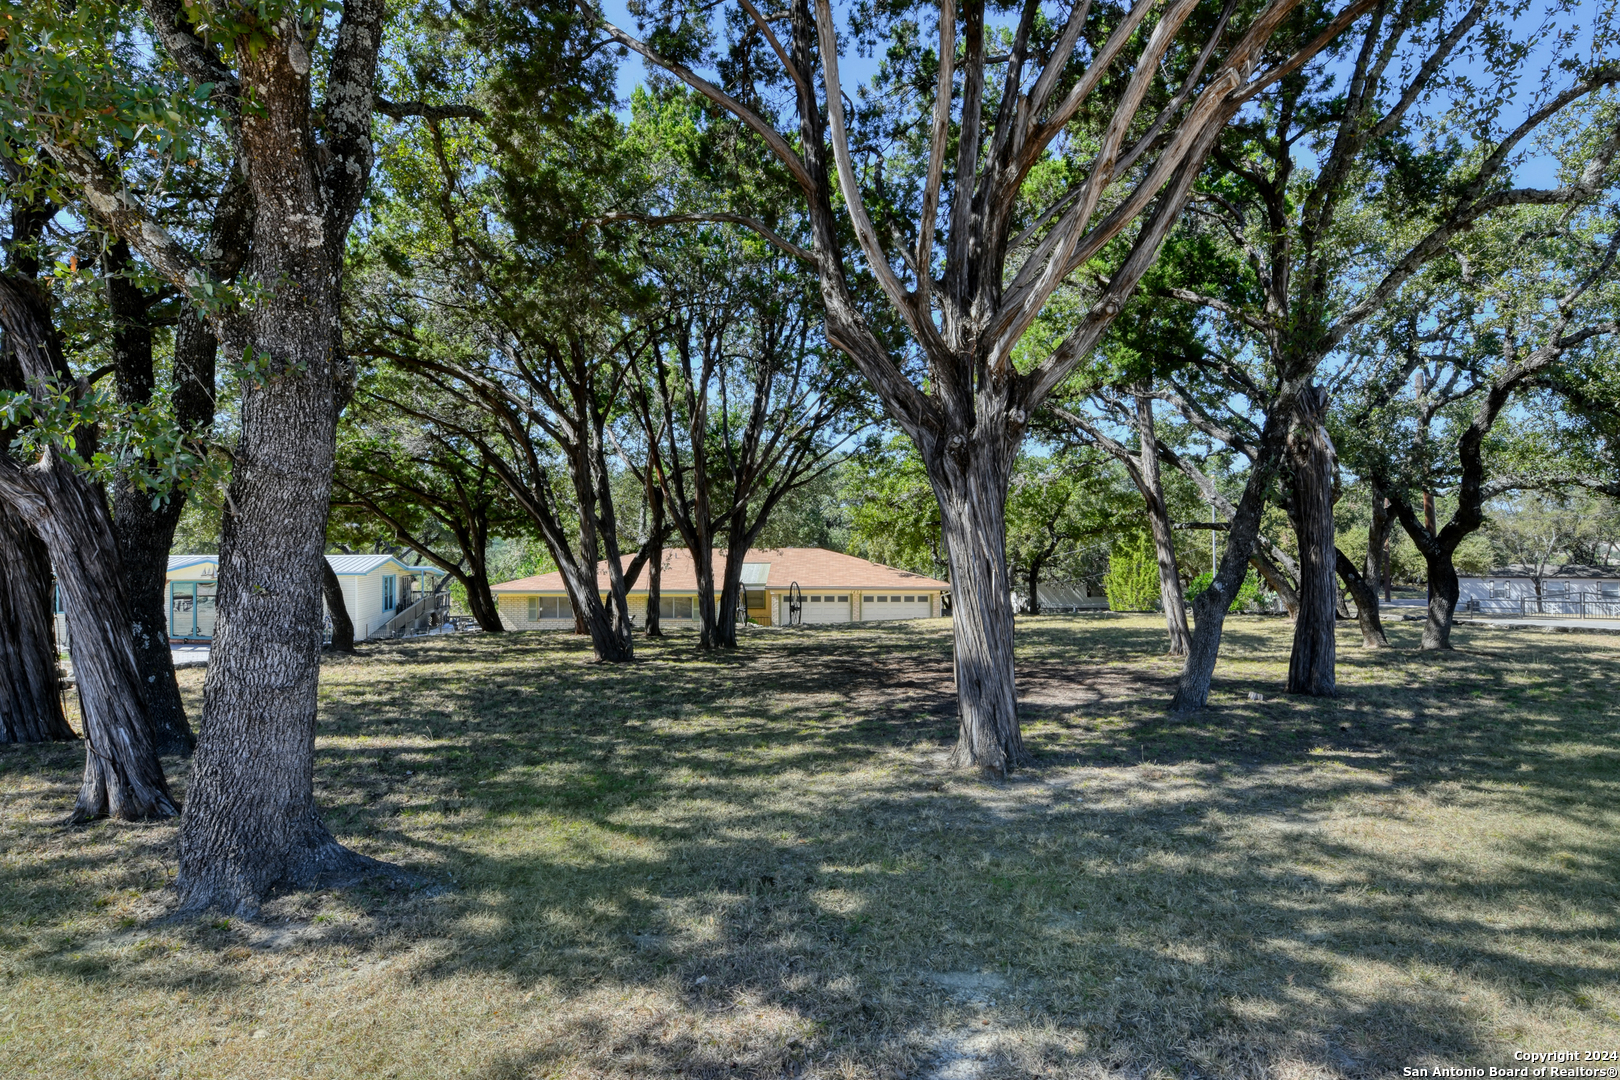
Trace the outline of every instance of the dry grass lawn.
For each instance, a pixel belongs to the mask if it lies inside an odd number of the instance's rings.
[[[1280,620],[1233,618],[1212,708],[1195,722],[1168,721],[1162,709],[1176,664],[1161,656],[1162,628],[1149,616],[1025,619],[1018,632],[1026,736],[1040,763],[1004,785],[943,771],[954,728],[947,623],[751,633],[737,656],[702,658],[689,634],[645,644],[628,670],[589,665],[583,639],[540,633],[381,645],[325,667],[316,780],[334,832],[358,849],[414,870],[418,884],[277,898],[260,922],[165,919],[176,848],[173,825],[63,827],[82,761],[79,747],[0,747],[0,1075],[55,1078],[602,1077],[1400,1077],[1402,1067],[1509,1065],[1514,1050],[1620,1050],[1620,636],[1459,631],[1455,655],[1417,654],[1417,624],[1396,624],[1397,650],[1369,654],[1341,633],[1340,699],[1308,702],[1279,695],[1290,631]],[[182,672],[194,710],[202,673]]]

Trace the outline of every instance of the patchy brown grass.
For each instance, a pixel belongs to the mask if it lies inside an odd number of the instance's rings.
[[[1415,653],[1417,626],[1395,626],[1396,651],[1369,654],[1342,636],[1339,700],[1281,697],[1289,628],[1279,621],[1233,618],[1211,710],[1191,722],[1162,713],[1175,664],[1160,655],[1163,630],[1148,616],[1025,619],[1018,629],[1026,736],[1040,764],[1002,785],[944,771],[954,727],[947,624],[752,633],[735,657],[700,657],[690,635],[647,644],[627,670],[589,665],[581,639],[541,633],[382,645],[325,667],[317,779],[332,829],[354,847],[418,871],[422,885],[281,897],[258,923],[164,920],[174,861],[173,826],[61,826],[82,764],[77,747],[0,747],[0,1074],[9,1077],[943,1077],[1376,1077],[1423,1065],[1507,1065],[1514,1049],[1620,1049],[1620,710],[1620,637],[1459,631],[1455,655]],[[202,672],[181,673],[194,710]]]

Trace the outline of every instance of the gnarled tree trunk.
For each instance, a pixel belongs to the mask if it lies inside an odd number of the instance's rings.
[[[1297,620],[1287,682],[1287,692],[1317,696],[1333,696],[1336,692],[1336,629],[1338,596],[1334,578],[1336,555],[1333,514],[1334,451],[1324,426],[1327,404],[1326,394],[1314,385],[1301,392],[1287,445],[1293,481],[1291,507],[1300,553],[1300,614]]]
[[[1242,495],[1229,520],[1228,542],[1211,586],[1194,601],[1194,625],[1189,653],[1181,671],[1170,709],[1174,712],[1197,712],[1207,704],[1227,609],[1240,588],[1257,540],[1267,491],[1281,464],[1281,454],[1292,404],[1285,387],[1269,410]]]
[[[173,816],[179,810],[168,789],[153,742],[131,633],[132,615],[105,499],[53,446],[29,467],[0,454],[0,498],[46,543],[57,576],[70,636],[70,647],[87,744],[85,775],[70,821],[81,822],[104,816],[138,821]],[[0,276],[0,318],[20,371],[36,396],[70,380],[51,319],[48,300],[33,282],[9,274]],[[75,432],[75,444],[82,455],[94,452],[95,431],[82,427]]]
[[[0,503],[0,743],[29,743],[77,739],[65,718],[58,678],[57,651],[53,631],[50,558],[44,543],[4,503]]]
[[[1448,650],[1452,648],[1450,637],[1460,592],[1459,580],[1453,562],[1454,548],[1437,543],[1431,550],[1424,552],[1426,570],[1429,584],[1427,614],[1420,648],[1424,650]],[[1538,582],[1537,594],[1539,607],[1540,590]]]
[[[327,614],[331,621],[331,648],[337,653],[353,653],[355,649],[355,636],[353,620],[347,611],[345,599],[340,582],[323,552],[317,559]]]
[[[976,767],[999,776],[1028,763],[1030,756],[1023,744],[1017,717],[1014,671],[1014,623],[1005,549],[1005,507],[1010,478],[1010,462],[992,448],[971,447],[958,454],[939,446],[935,455],[924,459],[941,509],[941,526],[951,570],[953,661],[959,709],[959,737],[950,759],[953,767]]]
[[[1279,599],[1290,619],[1298,619],[1300,603],[1297,591],[1285,572],[1262,553],[1257,546],[1250,556],[1250,563]]]
[[[154,503],[152,493],[140,490],[126,469],[119,474],[112,492],[112,522],[133,617],[132,638],[155,744],[160,754],[190,755],[195,742],[179,692],[168,634],[167,561],[186,496],[179,490],[169,492]],[[113,325],[111,347],[118,400],[127,407],[138,408],[151,404],[155,388],[150,300],[129,278],[134,266],[127,243],[119,240],[103,258],[108,306]],[[183,376],[186,365],[184,342],[177,334],[176,369]],[[179,421],[188,428],[196,425],[197,417],[182,417]]]
[[[1363,637],[1363,646],[1369,648],[1388,648],[1389,644],[1382,626],[1376,589],[1361,573],[1350,559],[1341,551],[1335,550],[1336,570],[1356,603],[1356,618]]]
[[[493,596],[487,572],[483,567],[479,567],[477,572],[468,574],[463,577],[463,583],[467,599],[468,609],[478,626],[487,633],[500,633],[505,631],[499,619],[498,606]]]
[[[648,484],[648,492],[650,507],[651,535],[652,543],[648,568],[649,577],[646,622],[646,637],[662,637],[660,613],[664,525],[663,489],[655,484]]]
[[[1140,442],[1140,478],[1156,554],[1161,591],[1161,602],[1167,625],[1169,655],[1186,656],[1190,646],[1190,633],[1176,559],[1173,534],[1163,491],[1151,398],[1142,393],[1135,396],[1137,426]]]
[[[1368,536],[1368,544],[1362,573],[1375,592],[1380,588],[1384,589],[1384,600],[1390,599],[1390,585],[1388,570],[1390,530],[1393,518],[1382,490],[1374,482],[1369,482],[1371,507],[1371,517]]]
[[[119,570],[118,554],[104,500],[53,448],[27,469],[10,462],[0,463],[0,493],[47,545],[63,597],[75,679],[87,743],[86,769],[71,821],[82,822],[102,817],[142,821],[173,816],[180,811],[167,786],[145,714],[145,703],[131,635],[130,607]]]

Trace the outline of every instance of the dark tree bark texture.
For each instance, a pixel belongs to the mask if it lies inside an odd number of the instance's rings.
[[[184,503],[184,494],[170,491],[155,504],[151,493],[140,490],[125,470],[115,482],[112,497],[112,521],[133,616],[132,637],[155,744],[160,754],[190,755],[195,743],[175,677],[168,633],[166,582],[167,560]],[[133,268],[128,244],[118,240],[104,258],[108,306],[113,326],[111,345],[117,395],[121,404],[135,409],[150,404],[155,388],[149,298],[128,278]]]
[[[1382,627],[1377,592],[1374,586],[1342,551],[1335,550],[1336,569],[1355,602],[1357,623],[1363,638],[1363,646],[1369,648],[1388,648],[1389,643]]]
[[[318,559],[318,566],[321,577],[321,587],[328,615],[332,625],[330,646],[334,652],[349,654],[355,652],[355,638],[353,621],[347,610],[346,603],[341,584],[323,552]]]
[[[955,767],[974,767],[999,776],[1030,762],[1017,719],[1013,662],[1014,622],[1005,550],[1005,508],[1012,462],[1007,453],[976,447],[976,451],[961,455],[946,453],[928,470],[941,508],[941,525],[951,570],[954,671],[959,709],[959,738],[950,760]]]
[[[253,238],[245,275],[265,289],[240,332],[262,377],[243,380],[238,443],[221,543],[217,625],[204,692],[203,721],[180,838],[178,890],[184,911],[214,907],[249,916],[273,890],[350,881],[379,865],[339,846],[321,820],[313,798],[314,739],[322,628],[320,574],[334,458],[339,307],[345,240],[370,172],[372,91],[382,12],[377,0],[350,0],[335,40],[321,117],[324,145],[316,152],[307,51],[271,27],[259,48],[238,50],[241,86],[256,104],[240,121],[240,143],[255,207]]]
[[[21,519],[0,502],[0,743],[29,743],[77,739],[64,716],[53,628],[50,556],[44,544]]]
[[[651,482],[651,466],[648,470],[649,482],[647,486],[650,511],[651,546],[648,568],[648,592],[645,635],[650,638],[662,636],[660,615],[661,595],[661,579],[663,558],[664,518],[663,494],[661,486]]]
[[[69,632],[70,648],[87,745],[86,768],[71,821],[81,822],[107,816],[128,820],[149,820],[176,815],[178,807],[167,787],[153,741],[131,631],[132,613],[104,495],[52,446],[28,467],[0,454],[0,498],[46,545],[57,577]],[[71,380],[51,318],[49,301],[34,283],[12,273],[0,275],[0,323],[31,393],[42,394],[59,385],[84,387]],[[94,430],[80,427],[74,441],[82,454],[95,445]]]
[[[1300,604],[1288,674],[1287,692],[1315,696],[1336,695],[1336,631],[1338,594],[1335,582],[1336,553],[1333,514],[1333,490],[1337,460],[1325,427],[1327,396],[1319,387],[1307,387],[1298,398],[1295,420],[1287,443],[1292,485],[1291,510],[1299,546],[1300,581],[1299,586]]]

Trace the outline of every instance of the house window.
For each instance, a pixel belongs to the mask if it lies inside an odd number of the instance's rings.
[[[382,586],[382,604],[384,612],[392,610],[395,606],[397,596],[396,591],[397,584],[395,575],[386,575],[381,578]]]
[[[835,599],[840,603],[847,603],[849,599],[848,595],[840,595]]]
[[[572,611],[567,602],[566,597],[554,596],[542,596],[528,598],[528,617],[530,621],[538,621],[548,619],[562,619],[571,617]]]
[[[870,603],[874,602],[874,597],[870,595],[866,595],[862,598],[864,603]]]
[[[1620,599],[1620,582],[1605,582],[1600,584],[1600,594],[1603,600]]]
[[[1567,596],[1569,592],[1569,583],[1566,581],[1549,581],[1545,583],[1544,591],[1547,596]]]
[[[670,619],[689,619],[693,618],[691,597],[660,597],[660,617]]]

